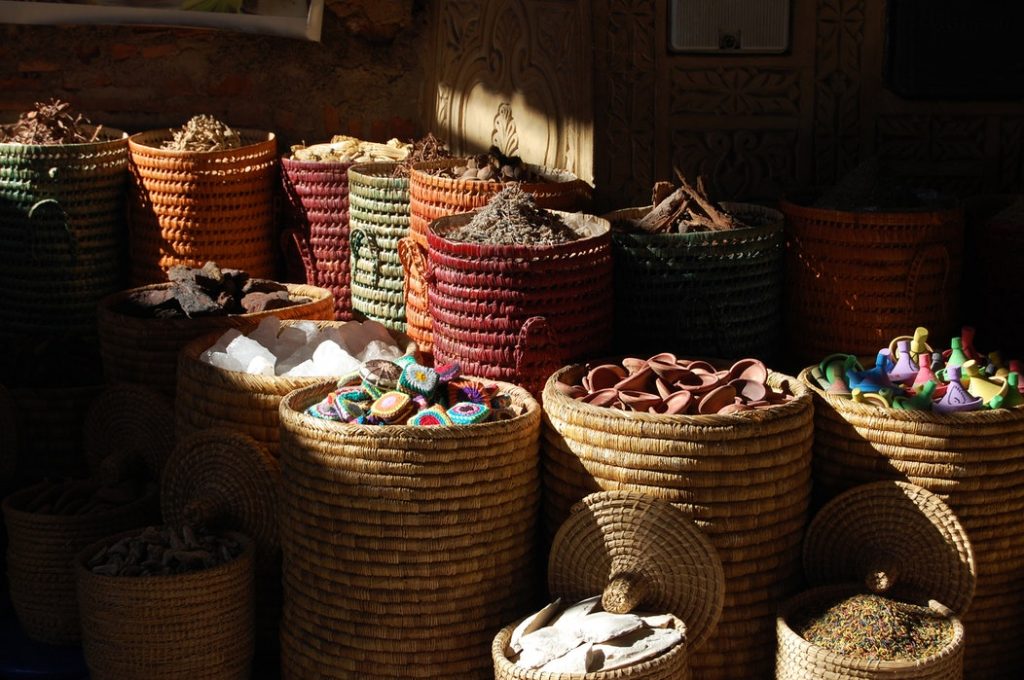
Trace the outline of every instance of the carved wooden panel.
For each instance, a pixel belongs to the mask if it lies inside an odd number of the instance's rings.
[[[771,200],[781,193],[783,186],[789,184],[795,175],[797,140],[796,130],[723,130],[700,132],[677,130],[671,136],[673,164],[689,177],[705,176],[711,196],[719,200]]]
[[[861,83],[862,49],[865,27],[865,0],[817,0],[814,139],[815,180],[822,185],[831,184],[841,178],[861,160]]]
[[[752,67],[695,69],[678,67],[673,70],[671,93],[672,97],[670,112],[673,116],[693,114],[746,115],[773,116],[797,116],[800,106],[800,72],[790,69],[769,69]]]
[[[436,3],[434,18],[435,44],[428,70],[425,99],[428,127],[447,140],[456,153],[481,152],[493,144],[528,161],[567,169],[589,180],[593,177],[593,129],[591,103],[590,25],[581,0],[442,0]]]
[[[1024,192],[1024,117],[1004,117],[1000,122],[998,135],[999,143],[999,154],[998,175],[996,184],[1002,192]]]

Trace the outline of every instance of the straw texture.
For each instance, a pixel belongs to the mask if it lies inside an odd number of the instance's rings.
[[[79,606],[81,612],[83,652],[93,680],[136,680],[229,679],[246,680],[250,679],[253,653],[253,546],[242,535],[234,536],[246,545],[241,555],[220,566],[186,574],[142,577],[114,577],[94,574],[86,566],[87,561],[105,546],[111,545],[132,532],[109,537],[82,550],[74,560]]]
[[[773,661],[774,617],[777,604],[797,591],[800,568],[800,545],[809,507],[812,412],[810,392],[791,377],[771,372],[768,382],[778,389],[787,384],[796,398],[774,408],[721,416],[668,416],[618,411],[581,403],[557,392],[554,381],[573,383],[586,371],[584,366],[568,366],[551,376],[544,391],[545,426],[542,437],[542,458],[545,495],[544,519],[550,536],[568,515],[571,505],[592,491],[621,489],[636,491],[669,501],[694,520],[716,548],[725,571],[725,606],[715,635],[690,657],[695,678],[741,678],[768,677]]]
[[[133,135],[129,140],[130,166],[134,180],[129,212],[132,281],[135,286],[166,281],[166,273],[174,264],[200,268],[206,261],[215,261],[219,266],[246,270],[252,277],[275,278],[275,244],[273,202],[273,187],[277,171],[275,134],[269,132],[238,129],[243,144],[240,148],[206,152],[165,150],[158,147],[171,138],[172,130],[156,130]]]
[[[58,515],[29,512],[23,509],[41,490],[35,486],[14,493],[3,500],[3,512],[8,534],[7,562],[11,601],[23,629],[32,639],[50,644],[72,644],[80,639],[79,613],[75,595],[75,579],[72,563],[79,550],[102,537],[150,522],[157,517],[157,497],[154,491],[131,503],[108,511],[78,515]],[[96,488],[94,482],[69,482],[83,490]]]
[[[9,388],[15,412],[19,442],[19,462],[20,472],[28,472],[27,478],[48,476],[52,478],[79,476],[86,474],[86,465],[82,454],[84,425],[89,406],[102,389],[102,385],[85,385],[81,386],[51,387],[38,386]]]
[[[86,459],[93,476],[114,482],[142,475],[154,480],[159,480],[166,461],[175,445],[173,404],[157,391],[141,385],[122,384],[107,387],[94,399],[85,419],[84,444]]]
[[[95,305],[99,299],[121,287],[125,268],[123,255],[125,191],[128,179],[128,134],[111,128],[104,128],[99,141],[92,143],[49,145],[0,144],[0,291],[0,336],[41,335],[95,335]]]
[[[782,333],[782,282],[784,266],[783,217],[778,211],[751,204],[723,202],[722,206],[742,221],[754,217],[763,225],[724,231],[666,234],[635,233],[615,228],[615,220],[636,220],[650,212],[651,207],[621,210],[603,216],[613,223],[612,242],[615,265],[615,342],[617,351],[634,354],[653,354],[669,348],[678,355],[708,355],[734,360],[752,356],[768,361],[775,356]]]
[[[411,170],[409,184],[410,206],[410,234],[411,242],[401,254],[406,280],[405,296],[406,300],[407,332],[418,344],[423,352],[433,353],[432,326],[427,303],[427,284],[423,278],[424,270],[415,265],[425,260],[430,222],[443,217],[470,212],[485,205],[507,185],[500,182],[462,180],[436,175],[433,171],[451,168],[465,163],[467,159],[448,159],[415,164]],[[573,211],[586,209],[590,202],[593,187],[567,171],[528,165],[529,169],[551,181],[520,183],[523,190],[533,195],[538,207],[556,210]],[[419,248],[425,251],[414,255]]]
[[[334,296],[334,318],[338,320],[352,319],[350,276],[349,209],[349,189],[348,170],[354,163],[329,161],[304,161],[285,156],[281,158],[282,180],[292,211],[294,226],[289,232],[304,265],[307,283],[329,289]]]
[[[1018,577],[1024,567],[1024,526],[1018,520],[1024,505],[1024,467],[1019,460],[1024,441],[1024,408],[1002,409],[940,415],[929,412],[882,410],[823,392],[813,383],[806,368],[799,377],[815,394],[814,476],[817,501],[824,502],[850,487],[887,478],[908,481],[939,495],[955,512],[970,539],[977,567],[977,584],[973,603],[963,620],[968,633],[964,672],[973,679],[1011,677],[1014,669],[1024,666],[1024,649],[1013,641],[1024,613],[1024,582]]]
[[[857,588],[844,584],[816,588],[794,598],[781,607],[777,622],[777,680],[842,680],[847,679],[884,680],[960,680],[963,676],[965,627],[958,617],[950,617],[954,629],[953,638],[941,651],[919,660],[911,661],[884,661],[857,659],[837,653],[807,642],[792,629],[788,622],[808,610],[822,610],[857,592]]]
[[[489,650],[493,634],[503,623],[523,614],[533,601],[534,544],[539,495],[537,457],[541,407],[525,390],[505,383],[500,386],[525,413],[510,420],[454,427],[362,426],[315,419],[302,412],[332,389],[329,383],[293,391],[281,403],[283,489],[281,519],[285,604],[282,632],[282,677],[441,678],[491,678]]]
[[[606,221],[602,220],[604,230],[593,236],[552,246],[524,245],[485,245],[452,241],[443,236],[452,228],[467,223],[473,216],[466,214],[437,219],[431,226],[427,264],[428,306],[434,329],[434,359],[440,363],[458,361],[467,372],[519,384],[538,396],[550,374],[566,362],[605,353],[610,349],[613,299],[611,241]]]
[[[202,353],[216,342],[218,334],[211,334],[187,344],[179,356],[176,421],[177,432],[179,437],[214,426],[226,427],[248,435],[265,447],[276,458],[279,454],[280,425],[279,406],[281,399],[293,390],[322,383],[330,377],[293,377],[256,375],[222,369],[200,360]],[[417,349],[415,343],[402,333],[391,331],[392,336],[405,354],[416,357]],[[342,326],[345,322],[325,321],[318,324],[320,328]]]
[[[783,199],[779,205],[786,218],[787,255],[786,276],[787,344],[795,365],[806,365],[836,351],[859,355],[873,355],[878,348],[910,327],[926,326],[938,337],[951,336],[961,275],[964,222],[963,209],[913,212],[845,212],[806,207]]]
[[[351,281],[353,310],[360,312],[394,330],[404,331],[406,326],[405,317],[404,274],[398,252],[398,241],[409,234],[409,179],[405,177],[393,177],[394,163],[357,164],[349,169],[351,246]]]
[[[18,433],[13,401],[7,389],[0,383],[0,484],[6,483],[15,473],[18,461]]]
[[[98,323],[104,375],[108,382],[140,383],[153,388],[172,400],[175,396],[178,355],[183,346],[198,337],[217,331],[225,331],[231,328],[253,329],[263,317],[272,315],[282,319],[307,319],[318,320],[331,318],[333,314],[333,301],[330,292],[322,288],[298,284],[285,284],[292,298],[299,296],[311,298],[309,302],[263,312],[235,315],[192,318],[154,319],[134,317],[115,311],[135,289],[114,294],[101,301],[98,310]],[[172,284],[164,283],[153,287],[165,287]]]

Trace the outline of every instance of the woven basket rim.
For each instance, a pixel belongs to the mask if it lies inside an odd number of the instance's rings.
[[[328,429],[338,434],[355,435],[365,438],[392,438],[397,436],[423,439],[427,441],[434,439],[436,434],[457,432],[479,438],[491,433],[497,433],[519,425],[529,419],[540,417],[541,405],[525,388],[503,381],[464,374],[460,379],[498,385],[500,391],[512,394],[514,404],[517,400],[526,407],[523,412],[511,419],[464,425],[458,424],[426,427],[411,425],[370,425],[346,423],[316,418],[305,413],[305,409],[317,402],[336,387],[336,381],[322,380],[317,384],[293,390],[281,400],[279,408],[282,422],[287,418],[292,418],[302,423]]]
[[[884,226],[892,221],[927,224],[938,220],[943,221],[953,218],[962,218],[965,210],[961,204],[956,203],[951,207],[937,208],[923,208],[919,210],[855,211],[840,210],[828,208],[818,208],[800,203],[800,196],[783,196],[779,201],[779,210],[788,217],[792,215],[804,218],[815,219],[831,222],[851,223],[879,226]]]
[[[257,140],[232,149],[205,151],[174,150],[164,149],[159,146],[153,146],[151,142],[160,143],[167,141],[173,137],[173,132],[178,128],[160,128],[139,132],[131,135],[128,139],[129,146],[132,151],[138,150],[147,153],[164,157],[184,159],[197,158],[207,159],[228,158],[241,154],[260,146],[271,144],[276,145],[277,138],[274,132],[266,130],[247,128],[231,128],[240,135],[253,138]]]
[[[437,246],[444,246],[446,251],[473,251],[457,253],[459,257],[498,258],[506,258],[529,257],[534,258],[553,257],[595,247],[600,248],[603,241],[610,241],[611,224],[606,218],[585,214],[583,215],[598,221],[600,230],[598,234],[561,243],[540,245],[526,244],[487,244],[451,240],[437,232],[437,228],[456,226],[469,221],[479,210],[440,217],[431,221],[428,226],[429,255]],[[581,213],[549,209],[544,209],[563,218]]]
[[[561,368],[549,377],[544,387],[542,397],[545,404],[553,403],[563,408],[574,408],[582,410],[587,416],[599,419],[616,420],[620,422],[676,424],[695,426],[720,426],[727,427],[742,424],[761,423],[788,418],[811,405],[812,397],[807,387],[795,378],[777,371],[769,370],[769,383],[777,387],[787,381],[794,394],[794,398],[787,402],[775,405],[767,409],[758,409],[731,414],[692,415],[688,414],[655,414],[607,408],[579,401],[561,393],[554,386],[561,376],[577,371],[581,374],[586,370],[586,364],[572,364]]]
[[[46,152],[64,148],[76,151],[86,151],[93,147],[98,148],[127,144],[130,137],[129,133],[118,128],[90,124],[79,126],[84,130],[94,130],[98,127],[102,127],[101,138],[95,141],[57,144],[28,144],[0,141],[0,152],[13,151]],[[0,129],[10,127],[13,123],[0,124]],[[113,137],[104,133],[113,133]]]
[[[839,598],[849,595],[863,593],[863,588],[856,584],[835,584],[809,589],[781,603],[776,619],[778,629],[788,636],[804,645],[816,655],[828,656],[834,665],[840,663],[846,667],[867,671],[898,671],[902,669],[917,667],[936,662],[944,658],[964,642],[965,628],[960,617],[954,614],[947,617],[953,626],[953,636],[949,643],[937,652],[914,661],[867,660],[850,657],[814,644],[804,639],[789,625],[788,618],[807,605],[823,599],[835,603]]]
[[[92,524],[113,517],[124,514],[126,510],[132,510],[144,507],[155,500],[159,494],[159,489],[154,485],[147,485],[145,493],[129,503],[116,506],[106,511],[83,514],[42,513],[28,511],[18,506],[29,492],[34,491],[38,494],[38,484],[15,491],[4,498],[1,507],[5,517],[9,516],[20,522],[31,522],[36,523],[43,521],[53,524],[73,525],[78,524]],[[73,479],[62,483],[68,485],[101,486],[101,482],[88,479]]]
[[[1019,419],[1024,420],[1024,404],[1010,408],[988,409],[940,414],[930,411],[918,410],[884,409],[868,404],[862,404],[840,395],[831,394],[820,388],[809,375],[814,366],[803,368],[797,379],[815,395],[825,401],[840,415],[851,414],[866,417],[883,417],[906,422],[928,423],[955,429],[966,425]]]
[[[469,156],[462,156],[453,158],[415,163],[410,167],[410,182],[414,176],[423,176],[417,180],[424,184],[434,183],[455,184],[463,181],[456,178],[442,177],[429,171],[433,170],[444,169],[455,167],[468,161]],[[557,168],[527,163],[524,167],[547,180],[543,182],[529,182],[523,181],[517,182],[525,191],[529,192],[531,187],[549,187],[553,185],[560,185],[578,183],[592,189],[590,184],[569,171]],[[496,187],[501,188],[510,183],[491,181],[473,181],[474,185],[492,190]]]
[[[399,165],[399,161],[372,161],[370,162],[362,162],[351,165],[348,170],[349,174],[367,178],[384,179],[391,179],[398,183],[408,183],[409,177],[393,177],[390,173]]]
[[[652,210],[654,206],[648,206],[625,208],[605,213],[601,217],[613,224],[611,232],[614,241],[624,237],[644,243],[656,245],[681,241],[705,241],[717,238],[728,239],[735,237],[747,237],[782,233],[786,217],[777,209],[752,203],[726,201],[720,204],[728,210],[730,206],[755,207],[770,213],[775,213],[773,223],[757,226],[745,226],[723,231],[703,231],[683,233],[660,233],[656,234],[626,231],[614,228],[614,221],[644,216]]]

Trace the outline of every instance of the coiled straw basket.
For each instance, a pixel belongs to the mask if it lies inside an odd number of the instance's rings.
[[[977,565],[977,588],[971,609],[963,618],[968,633],[964,672],[972,679],[1012,677],[1012,670],[1024,666],[1024,650],[1013,637],[1024,614],[1024,581],[1019,577],[1024,566],[1024,525],[1018,520],[1024,507],[1024,466],[1021,462],[1021,451],[1024,446],[1024,408],[989,410],[942,415],[921,411],[883,410],[822,391],[814,384],[808,367],[799,376],[815,395],[814,477],[816,500],[820,503],[857,484],[885,479],[907,480],[940,496],[955,512],[971,540]]]
[[[299,678],[315,676],[377,678],[491,678],[489,649],[495,629],[524,612],[534,598],[535,534],[539,497],[537,457],[541,407],[525,390],[508,384],[498,384],[525,413],[508,420],[466,426],[434,427],[354,425],[314,419],[303,411],[328,393],[333,385],[325,384],[294,391],[281,402],[281,461],[284,481],[281,527],[285,597],[282,643],[283,678]]]
[[[129,213],[132,281],[135,286],[166,281],[166,273],[174,264],[200,268],[206,261],[215,261],[219,266],[241,269],[258,278],[274,278],[276,273],[273,201],[273,187],[277,172],[276,137],[272,132],[238,129],[243,144],[240,148],[206,152],[165,150],[159,147],[172,138],[172,130],[154,130],[133,135],[129,141],[131,169],[134,180]]]
[[[27,511],[25,507],[40,493],[40,487],[34,486],[16,492],[3,500],[3,512],[8,534],[7,561],[11,600],[22,627],[31,639],[52,644],[72,644],[80,639],[79,611],[75,596],[75,577],[72,563],[79,550],[102,537],[142,525],[158,516],[156,488],[135,501],[107,511],[75,515],[59,515]],[[98,484],[83,481],[64,484],[82,490],[94,489]]]
[[[677,354],[710,355],[733,360],[752,356],[768,361],[775,356],[782,333],[782,291],[784,262],[783,217],[778,211],[751,204],[723,202],[722,207],[750,226],[731,230],[665,234],[646,234],[615,227],[618,220],[638,220],[651,211],[650,207],[621,210],[604,216],[612,223],[612,246],[615,264],[615,334],[616,352],[653,354],[670,347]]]
[[[565,519],[572,504],[593,491],[622,489],[640,492],[669,501],[693,519],[714,545],[724,566],[726,599],[717,631],[703,648],[694,652],[690,662],[696,678],[769,678],[773,660],[774,619],[777,603],[794,594],[799,584],[800,546],[810,500],[810,461],[813,427],[810,391],[791,377],[770,372],[769,383],[777,389],[788,388],[795,398],[772,408],[729,415],[662,415],[619,411],[583,403],[565,396],[555,386],[556,380],[575,385],[586,371],[585,365],[567,366],[550,377],[543,393],[545,424],[542,436],[542,476],[545,492],[544,520],[550,536]]]
[[[690,677],[688,654],[703,643],[712,632],[721,613],[724,596],[724,577],[720,560],[709,542],[685,515],[665,501],[634,492],[616,491],[592,494],[575,506],[555,537],[547,564],[550,596],[563,598],[565,606],[600,593],[603,610],[618,613],[638,612],[673,613],[685,628],[685,641],[662,655],[631,666],[583,674],[551,673],[519,667],[513,663],[509,642],[518,622],[500,630],[491,647],[496,680],[682,680]]]
[[[128,135],[120,130],[103,128],[98,141],[90,143],[47,145],[0,143],[0,291],[0,338],[24,335],[95,335],[95,305],[100,298],[121,288],[124,276],[124,201],[128,178]]]
[[[375,163],[352,166],[348,172],[350,192],[350,224],[352,308],[394,330],[405,331],[405,314],[404,275],[398,249],[398,241],[409,233],[409,178],[392,176],[396,163]]]
[[[97,575],[87,567],[87,562],[103,548],[138,532],[129,532],[108,537],[83,549],[74,560],[79,606],[82,618],[83,650],[93,680],[179,680],[184,679],[248,680],[251,675],[253,649],[253,547],[251,541],[239,534],[232,535],[245,546],[241,555],[219,566],[181,575],[135,577]]]
[[[115,293],[101,301],[98,310],[98,323],[104,375],[108,382],[145,383],[173,400],[175,395],[178,354],[185,345],[196,338],[219,330],[223,332],[231,328],[248,329],[254,328],[262,318],[271,315],[284,319],[304,319],[321,320],[333,317],[333,300],[330,292],[324,289],[300,284],[286,284],[290,297],[309,297],[310,301],[274,310],[246,314],[189,318],[158,319],[134,317],[119,310],[136,289]],[[156,284],[150,288],[166,287],[172,284]]]

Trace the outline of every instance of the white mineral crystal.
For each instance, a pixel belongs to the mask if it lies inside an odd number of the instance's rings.
[[[523,651],[520,642],[522,636],[530,633],[548,624],[551,619],[561,606],[561,598],[558,598],[538,612],[527,617],[514,628],[510,636],[509,647],[516,653]]]
[[[317,375],[330,376],[340,376],[358,369],[360,365],[360,361],[341,348],[337,343],[331,340],[326,340],[319,345],[313,353],[312,358]]]
[[[580,620],[585,616],[590,614],[596,610],[600,609],[601,597],[601,595],[590,597],[568,607],[557,616],[551,624],[557,627],[575,631],[579,628]]]
[[[291,368],[285,373],[281,374],[286,377],[311,377],[317,375],[315,366],[313,360],[306,360],[301,363]]]
[[[355,356],[359,355],[373,338],[370,333],[365,327],[365,325],[357,322],[349,322],[337,329],[339,336],[336,341],[351,354]]]
[[[259,343],[245,336],[239,336],[232,340],[227,346],[226,351],[228,355],[234,358],[243,366],[248,366],[253,359],[258,356],[262,356],[265,360],[271,363],[277,362],[273,354]]]
[[[364,362],[379,359],[392,360],[400,357],[402,353],[393,340],[385,341],[375,339],[370,341],[363,350],[357,356],[358,360]]]
[[[519,666],[533,669],[540,668],[549,662],[562,656],[584,643],[582,638],[567,631],[552,627],[544,627],[523,636],[520,640],[522,651],[517,662]]]
[[[257,342],[273,354],[277,343],[277,337],[281,327],[280,319],[275,316],[267,316],[261,320],[257,328],[248,334],[249,338]]]
[[[255,356],[245,368],[245,373],[269,376],[275,376],[275,368],[274,363],[269,361],[262,356]]]
[[[314,321],[306,320],[302,320],[289,325],[287,329],[294,329],[302,332],[305,336],[308,343],[319,331],[318,324]]]
[[[645,628],[610,641],[594,645],[595,666],[592,671],[606,671],[636,664],[664,653],[673,647],[683,642],[684,638],[681,632],[673,629],[651,629]]]
[[[224,352],[212,352],[207,362],[220,369],[231,371],[243,371],[245,368],[238,360]]]
[[[538,669],[542,672],[583,674],[587,673],[594,660],[593,644],[588,642],[572,650],[560,657],[553,659]]]
[[[617,614],[601,611],[582,617],[578,622],[576,632],[579,637],[589,642],[600,643],[628,634],[645,627],[643,620],[638,616],[631,614]]]
[[[230,342],[243,335],[240,330],[232,328],[227,331],[218,338],[216,342],[201,355],[201,360],[209,362],[209,356],[215,353],[224,353]]]
[[[279,362],[289,357],[302,347],[306,345],[308,341],[306,333],[301,329],[290,326],[283,326],[278,334],[276,343],[272,350]]]

